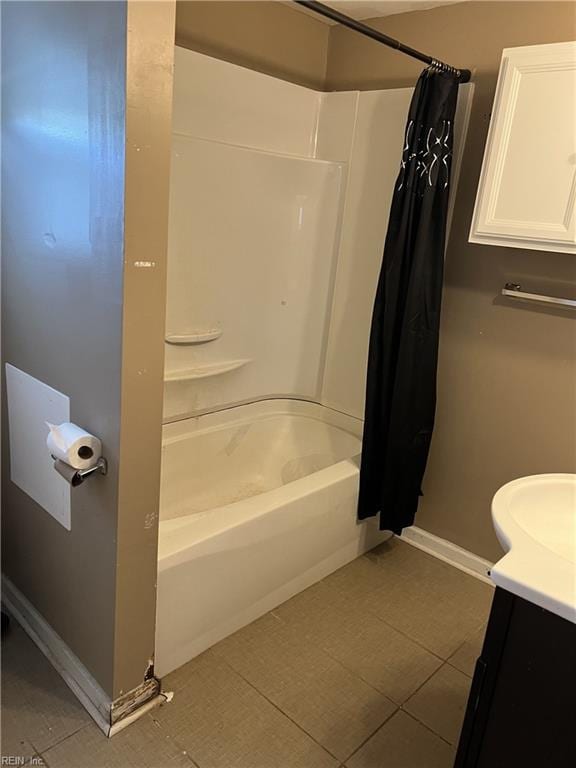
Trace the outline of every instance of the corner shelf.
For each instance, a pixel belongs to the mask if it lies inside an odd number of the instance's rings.
[[[177,345],[192,345],[201,344],[216,340],[222,336],[222,329],[213,329],[207,331],[193,332],[186,334],[171,334],[166,336],[165,339],[166,343]]]
[[[241,359],[200,365],[185,369],[166,372],[164,378],[164,382],[177,382],[195,380],[218,376],[241,368],[252,361],[249,359]]]

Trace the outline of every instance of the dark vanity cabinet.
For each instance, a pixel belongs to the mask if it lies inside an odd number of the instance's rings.
[[[481,656],[477,661],[454,768],[565,768],[576,766],[576,625],[498,587],[495,594]]]

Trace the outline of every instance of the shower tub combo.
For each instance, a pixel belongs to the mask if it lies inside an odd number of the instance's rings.
[[[403,145],[405,122],[413,89],[322,93],[177,47],[175,57],[173,134],[168,253],[164,418],[155,667],[160,677],[387,538],[375,520],[357,521],[357,504],[366,365],[373,299],[380,268],[389,208]],[[472,92],[459,101],[454,169],[457,165]]]
[[[385,538],[374,521],[356,521],[361,422],[315,403],[292,400],[267,400],[165,425],[164,430],[158,586],[156,669],[161,677],[222,639],[371,548]]]

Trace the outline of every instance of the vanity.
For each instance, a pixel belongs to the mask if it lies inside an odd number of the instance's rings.
[[[454,768],[565,768],[576,765],[576,474],[549,474],[522,478],[507,484],[495,495],[492,506],[493,521],[498,538],[506,553],[493,567],[490,574],[496,589],[483,647],[476,665]]]

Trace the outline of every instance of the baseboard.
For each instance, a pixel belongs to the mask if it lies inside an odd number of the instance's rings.
[[[413,526],[404,529],[402,533],[402,540],[475,577],[489,584],[494,585],[488,575],[493,563],[478,556],[448,541],[417,527]]]
[[[132,692],[114,700],[105,692],[78,658],[29,601],[6,577],[2,575],[2,601],[10,613],[56,670],[106,736],[110,737],[162,701],[159,682],[154,679],[148,680]],[[126,703],[130,696],[137,706],[131,707]],[[120,719],[118,715],[119,703],[124,713]]]
[[[118,720],[111,725],[107,734],[109,738],[115,735],[136,720],[157,706],[170,700],[170,698],[166,695],[161,693],[140,706],[138,709]]]

